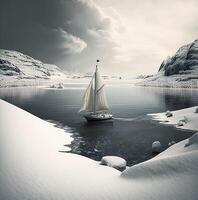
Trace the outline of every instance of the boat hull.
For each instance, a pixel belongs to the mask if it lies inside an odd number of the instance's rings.
[[[84,116],[87,121],[100,121],[109,120],[113,118],[113,115],[109,113],[98,113],[100,114],[88,113],[90,114],[85,114]]]

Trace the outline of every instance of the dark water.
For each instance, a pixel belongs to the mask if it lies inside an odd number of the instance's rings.
[[[116,119],[110,122],[91,123],[87,123],[83,117],[77,114],[86,84],[72,84],[66,86],[65,90],[60,90],[36,88],[22,88],[0,89],[0,98],[1,98],[20,107],[41,118],[58,122],[63,126],[67,125],[72,128],[74,140],[71,146],[73,152],[98,160],[105,155],[115,155],[123,157],[127,160],[129,165],[141,162],[152,157],[151,146],[153,141],[158,140],[162,143],[164,150],[167,146],[168,142],[173,140],[177,142],[189,137],[194,133],[191,132],[178,130],[169,126],[165,126],[151,120],[146,114],[157,112],[163,112],[167,110],[174,110],[194,106],[198,104],[198,90],[176,89],[148,88],[135,87],[130,84],[117,84],[107,85],[106,90],[107,96],[111,111]]]

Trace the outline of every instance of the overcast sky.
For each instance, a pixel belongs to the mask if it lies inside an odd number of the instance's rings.
[[[95,60],[99,58],[101,61],[101,70],[105,73],[120,73],[129,75],[146,74],[153,73],[157,71],[163,59],[172,54],[182,45],[194,41],[198,36],[198,0],[104,0],[0,0],[0,48],[17,50],[48,63],[56,64],[63,69],[78,72],[91,72],[94,68]]]

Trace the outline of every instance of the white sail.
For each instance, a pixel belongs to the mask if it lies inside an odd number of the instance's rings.
[[[80,109],[79,112],[87,111],[88,112],[93,112],[93,108],[94,110],[93,105],[94,107],[93,102],[94,95],[93,82],[93,77],[87,89],[86,90],[84,95],[82,104]]]
[[[80,109],[79,112],[91,112],[95,113],[96,112],[105,111],[109,109],[107,102],[105,93],[104,86],[102,79],[98,71],[97,67],[96,66],[96,70],[92,79],[84,95],[82,104]]]
[[[107,102],[104,88],[104,84],[100,75],[99,71],[96,68],[95,77],[95,92],[94,90],[95,94],[95,111],[104,111],[109,109],[108,103]]]

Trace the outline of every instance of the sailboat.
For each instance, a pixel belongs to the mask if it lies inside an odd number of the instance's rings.
[[[97,60],[96,69],[92,78],[86,90],[84,95],[83,100],[79,113],[83,114],[83,115],[87,120],[88,121],[96,121],[107,120],[112,119],[113,115],[109,112],[109,107],[107,102],[104,88],[104,84],[101,77],[99,72],[98,67],[99,60]]]

